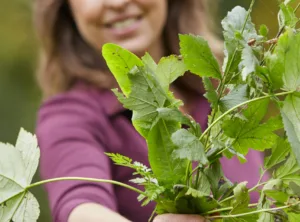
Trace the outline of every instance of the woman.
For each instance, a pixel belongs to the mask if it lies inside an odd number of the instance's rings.
[[[219,42],[209,30],[208,25],[207,6],[205,0],[73,0],[66,1],[59,0],[36,0],[35,11],[36,25],[41,44],[41,65],[38,75],[41,88],[44,94],[45,100],[40,109],[37,126],[37,134],[41,151],[41,175],[43,179],[69,176],[111,179],[127,183],[132,177],[132,170],[116,166],[105,156],[104,152],[120,153],[147,165],[147,150],[145,142],[136,132],[130,122],[130,113],[123,108],[109,89],[116,87],[116,82],[106,67],[101,54],[102,45],[107,42],[112,42],[126,48],[141,57],[147,50],[157,62],[163,56],[178,52],[178,33],[186,33],[190,32],[203,35],[208,40],[216,55],[220,56],[221,48]],[[94,183],[82,181],[65,181],[46,185],[54,221],[70,222],[83,221],[147,221],[154,208],[153,203],[141,208],[136,198],[136,194],[121,187],[117,187],[109,184]],[[185,103],[185,111],[191,114],[204,128],[209,114],[209,106],[202,96],[200,83],[194,80],[192,76],[185,76],[173,84],[172,89]],[[156,218],[157,221],[204,221],[200,216],[166,215]],[[236,181],[240,181],[244,179],[229,173],[228,177]],[[258,172],[251,176],[257,179]],[[230,162],[227,163],[227,169],[231,168]]]

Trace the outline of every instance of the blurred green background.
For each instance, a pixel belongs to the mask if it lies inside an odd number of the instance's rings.
[[[32,2],[28,0],[1,0],[0,3],[0,102],[1,106],[0,111],[0,141],[5,142],[14,143],[20,127],[24,127],[27,130],[34,132],[36,116],[40,101],[41,95],[35,80],[35,73],[37,61],[37,44],[34,32],[32,20]],[[257,26],[265,23],[269,28],[271,37],[275,35],[277,31],[277,11],[278,9],[276,0],[257,0],[257,2],[252,17]],[[220,11],[216,17],[217,25],[230,9],[236,5],[241,5],[245,7],[249,5],[250,0],[218,0]],[[38,188],[33,191],[40,203],[41,207],[41,215],[39,221],[46,222],[51,221],[47,203],[46,196],[42,188]],[[34,180],[39,180],[37,175]]]

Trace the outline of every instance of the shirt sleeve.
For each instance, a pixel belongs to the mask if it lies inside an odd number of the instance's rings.
[[[104,152],[107,152],[104,142],[104,135],[100,132],[105,130],[105,115],[101,115],[101,111],[95,102],[89,97],[73,94],[57,97],[46,102],[41,108],[39,113],[36,131],[41,151],[40,167],[40,171],[42,179],[47,179],[61,177],[85,177],[107,179],[111,179],[111,163]],[[116,198],[112,184],[97,183],[82,181],[61,181],[47,184],[45,186],[47,192],[54,221],[66,222],[72,209],[80,204],[90,202],[98,203],[111,209],[117,212]]]

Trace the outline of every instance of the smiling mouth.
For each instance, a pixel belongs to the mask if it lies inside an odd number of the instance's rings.
[[[136,22],[141,20],[142,18],[141,14],[140,16],[132,17],[127,18],[125,19],[110,23],[105,24],[103,25],[107,28],[120,29],[124,29],[129,27],[135,23]]]

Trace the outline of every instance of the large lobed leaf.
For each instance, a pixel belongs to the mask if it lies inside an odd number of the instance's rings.
[[[39,205],[35,197],[25,188],[30,185],[32,178],[37,169],[40,153],[40,152],[37,146],[37,138],[21,128],[15,147],[9,144],[0,143],[0,189],[0,221],[7,222],[14,221],[33,222],[37,220],[39,216]]]
[[[274,131],[282,128],[282,124],[281,119],[277,118],[273,118],[269,119],[266,123],[260,124],[261,121],[266,114],[269,100],[265,100],[259,101],[249,104],[247,109],[242,113],[247,120],[236,117],[232,119],[224,121],[223,126],[224,133],[229,137],[233,139],[232,145],[236,151],[244,155],[248,153],[249,148],[262,151],[268,148],[270,148],[276,143],[277,137],[273,132]]]
[[[221,73],[218,62],[212,53],[206,40],[199,36],[189,35],[179,35],[180,41],[180,50],[182,57],[183,55],[184,62],[188,70],[189,70],[193,73],[198,75],[202,77],[206,76],[207,77],[213,77],[221,80]]]

